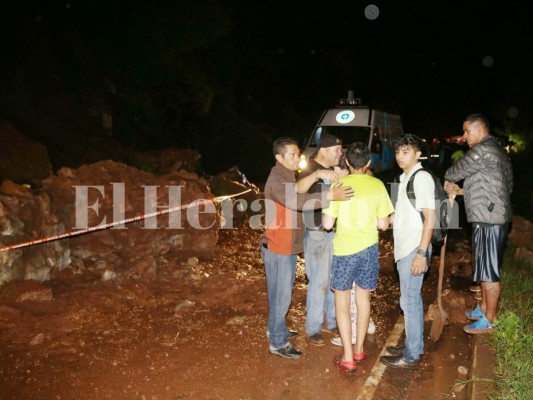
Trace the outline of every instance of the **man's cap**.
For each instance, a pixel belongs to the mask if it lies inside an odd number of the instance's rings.
[[[318,149],[323,148],[325,148],[340,145],[342,145],[342,140],[338,138],[335,136],[329,134],[325,134],[320,137],[317,147]]]

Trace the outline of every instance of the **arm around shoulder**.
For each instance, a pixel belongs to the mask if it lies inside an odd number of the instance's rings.
[[[306,193],[311,187],[314,184],[318,181],[318,170],[315,170],[315,171],[309,174],[298,179],[296,183],[296,191],[301,194]]]
[[[334,182],[339,179],[339,175],[332,170],[319,169],[297,180],[296,185],[296,192],[302,194],[307,193],[310,188],[321,179],[330,182]]]

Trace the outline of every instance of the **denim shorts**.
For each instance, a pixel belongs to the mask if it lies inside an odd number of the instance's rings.
[[[335,290],[351,290],[354,281],[358,287],[367,290],[376,290],[379,271],[379,256],[378,245],[377,243],[355,254],[346,256],[334,256],[332,271],[331,288]]]

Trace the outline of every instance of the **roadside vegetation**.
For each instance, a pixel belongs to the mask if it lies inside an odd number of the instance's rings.
[[[495,370],[496,380],[496,387],[495,392],[489,395],[489,399],[495,400],[520,399],[533,399],[533,360],[531,356],[533,352],[533,264],[513,257],[513,249],[509,247],[506,253],[502,275],[502,294],[499,305],[499,317],[497,322],[498,328],[496,332],[491,338],[491,346],[495,348],[496,358]]]

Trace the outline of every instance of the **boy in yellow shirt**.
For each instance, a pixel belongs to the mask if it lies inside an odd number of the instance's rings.
[[[370,293],[376,289],[379,270],[378,229],[385,230],[389,227],[389,215],[395,211],[382,181],[367,174],[370,163],[370,154],[368,146],[358,142],[351,145],[346,151],[346,163],[351,173],[338,181],[344,186],[352,186],[356,196],[345,202],[333,201],[327,209],[323,210],[323,227],[329,230],[336,222],[336,233],[333,240],[333,250],[334,258],[332,272],[331,286],[335,293],[336,318],[343,346],[343,354],[334,357],[335,366],[347,374],[356,373],[357,363],[365,358],[363,346],[367,331],[370,317]],[[356,302],[358,313],[356,345],[353,350],[351,341],[350,294],[354,281],[356,288]]]

